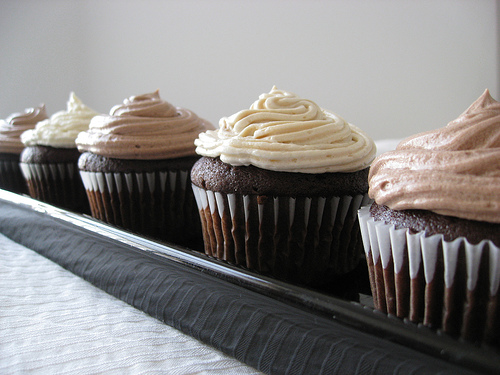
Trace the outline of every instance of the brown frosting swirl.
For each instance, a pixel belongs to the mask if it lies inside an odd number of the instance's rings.
[[[158,90],[157,92],[131,97],[124,100],[123,104],[114,106],[110,111],[109,115],[99,115],[94,117],[90,123],[88,130],[79,134],[76,140],[77,147],[82,152],[86,151],[108,157],[122,159],[133,159],[146,160],[169,159],[187,156],[196,155],[194,141],[200,132],[213,128],[212,124],[200,118],[190,110],[174,106],[160,98]]]
[[[500,223],[500,103],[493,99],[487,89],[469,108],[456,119],[443,128],[418,134],[402,141],[395,150],[381,155],[372,163],[369,175],[369,194],[379,205],[385,205],[394,210],[419,209],[432,211],[439,214],[473,220]]]
[[[5,153],[20,154],[25,147],[21,140],[21,134],[25,131],[34,128],[37,123],[48,118],[45,106],[46,105],[42,104],[40,106],[32,108],[26,108],[23,112],[11,114],[6,120],[0,120],[0,152]]]

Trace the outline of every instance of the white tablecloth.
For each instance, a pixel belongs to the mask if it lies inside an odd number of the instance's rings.
[[[20,245],[0,234],[0,374],[96,374],[100,373],[113,374],[255,374],[259,372],[157,320],[95,287],[35,252]]]

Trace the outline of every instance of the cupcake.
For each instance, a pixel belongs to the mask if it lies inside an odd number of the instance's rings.
[[[93,118],[87,131],[80,133],[76,141],[78,148],[82,153],[79,162],[79,169],[90,204],[92,216],[113,225],[160,240],[174,243],[200,250],[202,245],[201,226],[189,180],[189,173],[194,162],[199,159],[195,152],[194,140],[199,133],[213,127],[210,123],[200,118],[190,110],[174,106],[160,98],[159,91],[152,93],[128,98],[111,109],[109,115],[100,115]]]
[[[376,152],[374,142],[362,131],[331,112],[327,112],[311,101],[273,87],[270,93],[263,94],[247,109],[220,120],[219,129],[201,133],[196,141],[196,152],[202,156],[192,169],[191,179],[202,223],[205,254],[256,272],[290,282],[311,286],[327,284],[336,276],[345,274],[354,269],[362,256],[362,248],[356,211],[364,204],[368,203],[367,184],[368,168]]]
[[[0,120],[0,188],[14,192],[24,194],[28,194],[27,184],[23,176],[19,165],[20,155],[25,146],[21,141],[20,137],[23,132],[34,127],[40,121],[47,119],[47,115],[45,105],[41,105],[38,107],[25,109],[25,111],[20,113],[15,113],[11,115],[5,120]]]
[[[395,150],[380,155],[372,164],[369,176],[369,196],[374,199],[373,206],[361,209],[359,214],[367,260],[369,265],[370,281],[376,309],[464,340],[498,346],[500,338],[500,309],[498,303],[498,289],[500,278],[500,104],[494,100],[487,91],[462,114],[443,128],[415,135],[402,141]]]
[[[20,165],[28,186],[30,197],[73,211],[86,213],[90,212],[84,188],[78,172],[77,164],[80,154],[75,145],[75,140],[78,133],[88,128],[89,122],[97,113],[86,106],[71,92],[67,106],[67,110],[55,113],[50,118],[37,123],[34,129],[27,130],[21,134],[21,139],[25,147],[20,156]]]

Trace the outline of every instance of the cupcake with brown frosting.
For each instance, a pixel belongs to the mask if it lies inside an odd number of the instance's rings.
[[[78,148],[82,153],[79,162],[80,173],[85,186],[93,217],[125,229],[161,240],[172,242],[198,249],[201,245],[200,223],[194,199],[189,183],[189,173],[194,162],[199,159],[195,152],[194,140],[200,132],[213,128],[210,123],[200,118],[190,110],[174,106],[160,98],[159,91],[148,94],[130,97],[112,108],[108,115],[100,115],[93,118],[87,131],[80,133],[76,141]]]
[[[487,91],[462,114],[444,128],[415,135],[402,141],[395,150],[381,155],[372,163],[369,177],[370,195],[375,201],[371,207],[360,210],[360,220],[370,272],[370,280],[376,308],[388,313],[469,341],[500,346],[500,307],[498,303],[498,290],[500,279],[500,103],[494,100]]]
[[[202,222],[206,255],[279,279],[310,286],[320,286],[330,283],[334,277],[346,274],[357,266],[362,254],[362,247],[357,220],[357,210],[368,201],[368,168],[376,152],[374,142],[362,131],[333,113],[324,110],[311,101],[273,87],[271,92],[263,94],[250,107],[220,120],[219,129],[201,133],[196,141],[197,153],[203,156],[193,167],[191,178]]]
[[[25,109],[23,112],[11,114],[6,120],[0,120],[0,188],[19,193],[28,194],[27,186],[19,165],[20,155],[25,146],[21,141],[21,135],[25,130],[33,129],[38,122],[47,119],[47,115],[45,105],[41,105],[38,107]]]

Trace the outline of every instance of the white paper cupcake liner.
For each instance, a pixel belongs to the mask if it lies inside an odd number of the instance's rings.
[[[191,189],[187,189],[189,176],[189,170],[171,170],[167,171],[120,173],[112,173],[79,171],[83,182],[91,208],[91,213],[93,217],[111,224],[142,234],[194,248],[201,251],[202,244],[200,219]]]
[[[370,202],[367,195],[335,197],[275,197],[251,195],[226,194],[203,189],[192,185],[200,215],[203,229],[206,254],[255,271],[282,279],[309,285],[327,284],[329,276],[345,274],[357,266],[362,255],[362,247],[357,220],[357,209]]]
[[[500,328],[499,324],[500,310],[497,298],[500,281],[500,248],[487,239],[477,244],[470,244],[464,236],[451,241],[446,241],[443,235],[426,236],[424,232],[412,234],[409,229],[396,229],[394,225],[375,220],[370,216],[369,207],[364,207],[359,210],[359,220],[367,262],[369,267],[370,281],[375,308],[382,311],[443,332],[469,341],[484,342],[497,346],[500,339]]]
[[[48,164],[26,163],[19,163],[21,171],[27,183],[30,196],[36,199],[58,206],[79,212],[89,213],[88,204],[82,182],[79,176],[76,172],[77,168],[76,163],[54,163]]]

